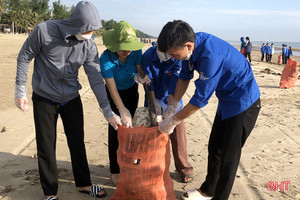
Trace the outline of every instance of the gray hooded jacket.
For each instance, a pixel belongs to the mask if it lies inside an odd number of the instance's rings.
[[[66,102],[78,96],[81,86],[78,80],[78,71],[82,64],[89,80],[90,85],[97,98],[99,105],[102,109],[107,108],[109,105],[103,80],[100,70],[98,51],[95,42],[91,39],[83,41],[77,40],[73,35],[98,29],[102,27],[101,21],[97,10],[91,2],[81,1],[76,6],[69,18],[61,20],[52,20],[44,22],[38,25],[28,37],[19,53],[17,60],[17,65],[16,86],[25,86],[27,79],[27,74],[30,62],[34,57],[34,70],[32,78],[32,87],[34,92],[39,95],[50,100],[61,103]]]

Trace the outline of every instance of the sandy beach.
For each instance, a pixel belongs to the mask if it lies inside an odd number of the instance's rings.
[[[260,51],[253,51],[252,56],[252,63],[253,71],[261,91],[262,108],[255,127],[243,148],[242,157],[231,194],[230,199],[235,200],[291,200],[300,199],[300,82],[299,77],[294,88],[286,89],[279,89],[280,76],[284,66],[277,64],[278,54],[273,54],[272,63],[260,62]],[[16,69],[16,60],[19,50],[28,35],[20,35],[0,34],[0,151],[0,200],[21,200],[43,199],[43,193],[39,181],[36,153],[35,133],[31,100],[28,113],[23,113],[14,106],[14,88]],[[99,111],[97,101],[89,86],[87,78],[82,68],[79,77],[82,86],[81,95],[84,109],[85,131],[85,140],[88,159],[93,183],[103,186],[108,194],[105,199],[110,199],[116,188],[111,182],[109,176],[109,165],[107,139],[107,122]],[[208,140],[217,105],[217,98],[213,96],[206,107],[202,109],[186,120],[189,160],[194,167],[194,182],[185,184],[180,182],[179,176],[176,174],[172,156],[171,157],[170,174],[174,184],[175,193],[178,200],[184,191],[200,186],[205,178],[206,173]],[[59,171],[59,188],[58,195],[60,200],[96,199],[76,191],[74,183],[69,153],[61,121],[59,119],[57,129],[57,163]],[[192,81],[183,99],[184,103],[188,102],[194,92],[195,87]],[[31,86],[31,74],[33,70],[33,61],[28,74],[28,94],[30,99],[32,91]],[[99,56],[105,49],[100,37],[96,37],[95,41],[98,47]],[[272,184],[283,183],[286,187],[281,190],[272,191]],[[143,88],[139,86],[140,96],[139,107],[143,107],[144,95]],[[150,44],[146,44],[143,51],[150,47]],[[300,57],[295,58],[300,64]]]

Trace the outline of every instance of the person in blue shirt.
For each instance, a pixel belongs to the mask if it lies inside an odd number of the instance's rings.
[[[187,192],[182,195],[182,199],[191,199],[189,196],[197,197],[199,199],[228,199],[232,188],[239,163],[241,155],[241,150],[252,130],[254,126],[260,110],[260,92],[252,71],[250,63],[246,59],[237,49],[228,43],[210,34],[202,32],[195,33],[189,24],[180,20],[175,20],[166,24],[161,31],[157,40],[158,49],[175,59],[182,60],[182,69],[176,87],[174,95],[171,101],[165,111],[165,118],[159,125],[159,130],[164,133],[170,133],[183,120],[190,116],[203,107],[207,105],[210,98],[214,93],[218,99],[218,105],[208,145],[208,165],[206,179],[199,189],[194,189]],[[193,77],[195,72],[199,77],[195,82],[196,89],[194,94],[187,105],[177,113],[179,101],[187,90],[190,81]]]
[[[117,24],[115,28],[104,33],[103,38],[103,42],[107,49],[102,54],[100,58],[100,64],[102,76],[104,77],[109,101],[112,109],[116,114],[121,116],[122,125],[126,127],[132,127],[132,117],[134,114],[138,104],[139,95],[138,92],[138,86],[136,82],[144,83],[145,82],[149,83],[150,79],[147,75],[144,79],[140,79],[139,73],[141,66],[142,48],[145,45],[137,40],[135,29],[126,21],[122,21]],[[116,152],[118,148],[117,132],[113,126],[109,125],[108,132],[108,144],[109,150],[110,170],[112,182],[116,184],[119,177],[120,170],[117,161],[117,156]]]
[[[261,52],[261,61],[263,61],[264,60],[264,56],[266,52],[266,47],[264,43],[263,43],[260,50]]]
[[[152,46],[156,46],[156,42],[154,41],[151,42]]]
[[[240,50],[241,52],[243,48],[244,49],[246,44],[245,39],[246,38],[242,37],[240,39],[241,41],[241,45]]]
[[[287,53],[287,61],[290,59],[293,54],[292,51],[291,46],[289,46]]]
[[[282,63],[284,66],[287,62],[287,56],[288,52],[287,45],[283,44],[282,45]]]
[[[269,43],[267,43],[265,49],[266,47],[266,62],[270,62],[271,48],[269,45]]]
[[[148,75],[151,80],[150,84],[155,107],[157,115],[161,115],[163,111],[167,106],[168,102],[172,99],[181,68],[182,61],[171,58],[166,58],[162,52],[157,51],[157,47],[155,46],[150,48],[142,55],[142,68],[144,72]],[[176,170],[181,177],[181,181],[185,183],[193,181],[193,168],[188,161],[187,147],[187,143],[186,130],[184,120],[181,123],[177,125],[173,132],[170,136],[171,141],[174,160]],[[148,104],[145,100],[145,105],[147,108]],[[182,100],[180,100],[180,104],[182,105]]]

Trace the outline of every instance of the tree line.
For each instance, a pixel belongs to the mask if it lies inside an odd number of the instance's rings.
[[[9,25],[14,24],[15,32],[22,33],[28,33],[38,24],[44,21],[49,20],[58,20],[68,18],[73,10],[75,6],[73,5],[70,7],[61,4],[60,0],[53,2],[51,9],[49,6],[49,0],[0,0],[0,24],[7,24]],[[117,22],[112,19],[110,20],[101,20],[103,27],[95,32],[95,35],[102,35],[106,31],[114,28]],[[151,38],[151,36],[142,32],[142,31],[137,30],[137,36],[144,38]]]

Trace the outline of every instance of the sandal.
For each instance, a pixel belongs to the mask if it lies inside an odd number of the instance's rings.
[[[91,196],[99,198],[102,198],[106,196],[107,195],[104,189],[105,188],[100,187],[97,185],[92,185],[90,191],[80,190],[78,191],[82,193],[89,194]],[[98,191],[99,193],[100,191],[104,191],[104,193],[100,195],[98,195]]]
[[[193,181],[193,178],[194,180],[193,174],[181,174],[181,181],[184,183],[189,183]]]
[[[45,197],[44,200],[58,200],[58,197]]]

